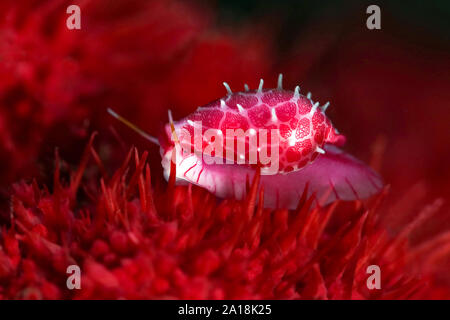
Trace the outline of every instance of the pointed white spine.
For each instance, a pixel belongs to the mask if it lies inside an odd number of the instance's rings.
[[[325,154],[325,150],[317,146],[316,149],[317,152],[321,154]]]
[[[314,104],[312,108],[311,113],[314,114],[314,113],[317,109],[319,106],[319,102],[318,102],[314,103]]]
[[[221,109],[225,109],[226,108],[226,104],[225,104],[224,100],[220,100],[220,105]]]
[[[278,121],[278,117],[277,119],[275,108],[272,108],[271,113],[272,118],[272,122],[276,122]]]
[[[300,94],[300,88],[301,87],[297,86],[295,88],[294,94],[294,98],[297,99],[299,98]]]
[[[258,89],[258,93],[261,93],[263,88],[263,83],[264,83],[263,79],[260,79],[260,81]]]
[[[247,93],[249,90],[249,86],[246,84],[244,84],[244,88]]]
[[[228,94],[231,95],[232,93],[230,86],[227,84],[229,83],[223,82],[223,84],[226,89]]]
[[[310,99],[311,99],[312,95],[311,96],[311,92],[308,92],[307,94],[307,98]]]
[[[168,113],[168,115],[169,123],[173,124],[174,121],[173,120],[172,112],[169,108]]]
[[[283,89],[282,87],[283,75],[280,73],[278,77],[278,87],[277,85],[278,90],[282,90]]]
[[[330,104],[329,102],[326,102],[322,107],[323,112],[327,112],[326,111]]]
[[[241,104],[237,104],[238,111],[241,113],[243,113],[245,111]]]

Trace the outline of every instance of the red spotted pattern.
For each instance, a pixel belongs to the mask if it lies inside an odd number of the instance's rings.
[[[255,132],[260,134],[260,129],[277,129],[279,141],[279,173],[285,173],[298,170],[310,163],[319,155],[318,151],[327,143],[337,143],[342,141],[343,137],[337,133],[331,122],[320,107],[314,107],[312,101],[307,97],[290,91],[279,89],[272,89],[268,90],[239,92],[230,94],[200,108],[193,114],[175,123],[176,129],[183,128],[192,133],[194,124],[186,120],[201,121],[203,132],[207,129],[219,129],[224,136],[227,129],[242,129],[248,135]],[[262,146],[258,144],[259,148],[269,149],[273,140],[268,131],[268,145]],[[245,156],[250,152],[247,137]],[[201,152],[208,144],[203,143]]]

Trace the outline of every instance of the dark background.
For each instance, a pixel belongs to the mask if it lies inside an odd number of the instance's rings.
[[[110,131],[113,126],[127,147],[133,144],[150,150],[155,178],[160,172],[159,151],[106,115],[106,107],[112,107],[156,137],[167,120],[167,108],[173,110],[176,119],[225,94],[221,83],[226,80],[235,91],[246,82],[254,88],[263,76],[266,86],[274,86],[279,72],[283,73],[286,89],[299,84],[304,94],[311,90],[314,100],[332,103],[327,112],[335,125],[348,139],[346,150],[374,166],[392,187],[393,195],[407,195],[407,190],[418,183],[430,199],[439,196],[447,198],[450,193],[449,121],[450,117],[450,5],[448,1],[236,1],[109,1],[89,1],[82,4],[82,31],[68,31],[65,26],[67,1],[4,1],[0,6],[2,14],[0,29],[2,33],[0,75],[0,175],[3,203],[7,205],[8,194],[13,182],[34,179],[52,186],[54,149],[58,147],[67,169],[74,169],[91,132],[98,131],[96,146],[109,171],[113,171],[123,159],[126,148],[119,148]],[[381,30],[368,30],[366,9],[372,3],[381,7]]]
[[[378,138],[385,144],[381,168],[388,180],[403,190],[419,180],[427,182],[436,193],[449,194],[449,174],[450,152],[447,145],[450,140],[450,75],[450,3],[446,1],[288,1],[256,1],[217,1],[218,24],[227,27],[245,26],[250,21],[264,21],[268,23],[258,36],[265,34],[270,40],[273,36],[277,58],[273,61],[274,69],[284,73],[287,83],[293,86],[298,83],[321,101],[331,101],[330,114],[337,126],[349,137],[348,148],[368,159],[365,153]],[[365,29],[366,9],[369,4],[378,4],[381,9],[382,30]]]

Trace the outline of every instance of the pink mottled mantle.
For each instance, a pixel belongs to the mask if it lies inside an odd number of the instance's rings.
[[[298,86],[294,91],[282,90],[280,76],[278,89],[262,90],[262,80],[258,90],[232,93],[227,84],[228,95],[197,109],[194,113],[181,120],[174,123],[175,131],[183,148],[175,148],[170,124],[166,125],[166,135],[161,143],[162,164],[167,178],[170,174],[170,163],[173,158],[172,153],[175,149],[176,176],[178,181],[186,181],[204,187],[219,197],[242,199],[246,193],[246,182],[253,177],[258,167],[247,164],[212,164],[199,155],[211,141],[203,140],[201,148],[194,143],[194,126],[201,123],[203,133],[209,129],[214,129],[222,135],[229,129],[241,129],[247,132],[257,131],[261,129],[277,129],[279,141],[279,170],[274,174],[265,174],[264,166],[258,165],[262,175],[260,187],[265,190],[265,207],[276,207],[295,208],[298,202],[298,198],[308,184],[310,194],[315,193],[321,204],[327,204],[337,199],[350,200],[367,198],[380,191],[383,185],[379,176],[365,164],[332,145],[341,145],[345,143],[345,137],[339,134],[325,114],[328,103],[321,107],[312,101],[310,94],[306,96],[300,94]],[[186,146],[193,148],[197,153],[185,152]],[[246,141],[246,157],[251,146]]]

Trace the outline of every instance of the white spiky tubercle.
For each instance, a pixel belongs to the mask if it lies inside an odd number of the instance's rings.
[[[290,100],[281,102],[283,103],[290,102],[296,104],[300,99],[308,99],[311,105],[310,110],[308,114],[299,114],[296,110],[296,117],[303,119],[307,118],[312,127],[312,118],[317,112],[322,113],[325,118],[324,112],[330,103],[325,104],[323,107],[319,107],[319,102],[312,102],[310,93],[306,96],[301,95],[299,85],[295,88],[294,92],[283,90],[282,82],[283,78],[281,74],[279,75],[276,89],[263,89],[264,82],[261,78],[257,90],[250,91],[248,85],[244,85],[245,91],[233,93],[231,88],[225,81],[223,84],[227,91],[227,95],[215,102],[224,113],[229,113],[238,114],[246,119],[250,119],[249,113],[252,108],[247,108],[238,102],[232,110],[229,105],[234,98],[239,97],[251,96],[258,99],[256,106],[265,105],[263,100],[265,95],[269,93],[284,93],[291,92]],[[306,165],[314,161],[317,156],[313,154],[324,154],[325,150],[323,146],[328,136],[324,137],[323,142],[319,144],[315,143],[314,137],[315,131],[311,128],[307,137],[303,137],[303,140],[310,140],[312,148],[308,160],[304,154],[302,162],[297,163],[292,163],[287,166],[287,170],[282,169],[276,172],[263,166],[260,172],[265,175],[280,173],[284,174],[302,169]],[[277,105],[269,106],[271,118],[267,125],[273,125],[278,126],[280,121],[277,116],[276,109]],[[179,130],[187,124],[195,129],[194,121],[188,118],[175,123],[175,129]],[[294,130],[291,134],[294,140],[290,139],[289,146],[294,146],[297,141],[295,137],[298,131]],[[197,109],[196,113],[203,112],[211,107],[205,106]],[[253,125],[249,120],[250,129],[254,131],[260,129],[257,125]],[[242,154],[237,156],[241,159],[244,158]],[[257,151],[260,152],[259,146]],[[221,124],[224,122],[222,118]],[[336,130],[332,134],[336,134]],[[286,162],[286,158],[282,161]],[[329,123],[332,127],[330,120]]]

